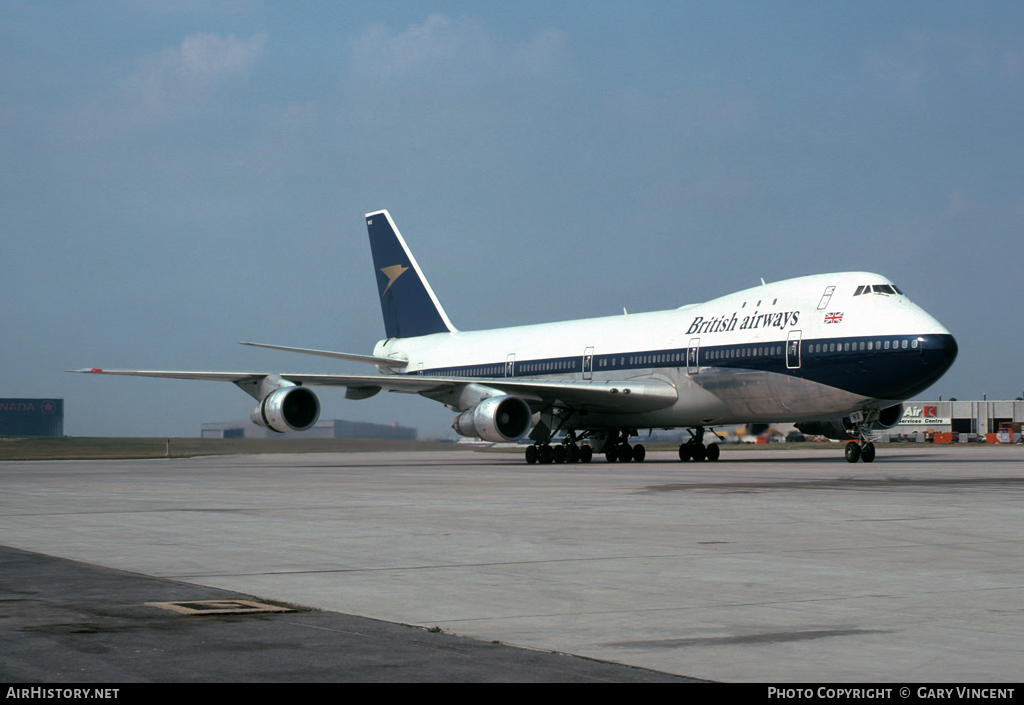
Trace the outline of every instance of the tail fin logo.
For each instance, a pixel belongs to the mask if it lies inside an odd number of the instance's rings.
[[[387,286],[382,294],[382,299],[391,286],[404,272],[408,271],[409,267],[404,267],[398,264],[392,266],[381,268],[380,271],[388,277],[388,282]]]

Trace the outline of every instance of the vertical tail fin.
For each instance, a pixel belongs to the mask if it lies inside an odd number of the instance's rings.
[[[387,338],[414,337],[455,330],[386,209],[365,215],[379,292]]]

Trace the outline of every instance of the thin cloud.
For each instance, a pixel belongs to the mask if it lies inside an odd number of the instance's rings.
[[[351,72],[352,76],[378,81],[397,81],[428,78],[449,82],[516,76],[556,76],[564,70],[567,54],[565,34],[557,29],[546,28],[522,42],[503,41],[490,35],[480,20],[472,18],[451,18],[433,13],[422,23],[395,34],[384,24],[373,25],[351,42]]]
[[[898,92],[914,97],[931,84],[943,85],[955,80],[986,78],[998,80],[1017,79],[1024,73],[1024,45],[1018,41],[1008,42],[999,38],[965,33],[942,32],[929,29],[916,29],[905,33],[900,40],[886,46],[873,48],[865,53],[864,72],[890,83]]]
[[[232,35],[224,37],[213,34],[198,32],[185,37],[179,46],[168,48],[143,60],[138,70],[126,80],[125,88],[137,109],[158,114],[202,101],[228,83],[245,81],[263,56],[267,35],[263,33],[255,34],[243,41]]]

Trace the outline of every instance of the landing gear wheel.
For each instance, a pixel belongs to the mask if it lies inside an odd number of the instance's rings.
[[[694,461],[704,461],[707,456],[707,451],[706,447],[702,444],[698,444],[693,447],[691,451],[692,457]]]
[[[567,456],[567,462],[574,464],[579,462],[581,458],[581,451],[580,447],[573,443],[566,446],[568,455]]]
[[[549,464],[553,462],[554,458],[554,451],[550,445],[544,445],[539,448],[539,462],[542,464]]]
[[[631,462],[633,459],[632,447],[627,443],[623,443],[618,448],[618,458],[620,462]]]
[[[590,463],[593,457],[593,450],[591,446],[587,445],[583,445],[580,449],[580,455],[579,460],[583,463]]]
[[[558,445],[553,448],[553,452],[554,462],[561,464],[566,462],[567,454],[566,448],[562,445]]]
[[[875,458],[875,448],[873,443],[868,442],[860,450],[860,458],[863,463],[871,463]]]
[[[536,445],[531,445],[526,448],[525,453],[525,460],[527,464],[535,464],[538,460],[538,449]]]
[[[605,451],[605,455],[607,462],[612,463],[617,462],[618,458],[617,448],[613,446],[609,446]]]
[[[718,460],[720,456],[720,448],[717,443],[713,443],[707,446],[706,453],[706,459],[711,462],[714,462]]]
[[[688,462],[691,458],[691,447],[686,444],[680,445],[678,453],[680,461],[684,462]]]
[[[857,442],[847,442],[845,445],[845,458],[849,464],[856,463],[860,457],[861,453],[861,449]]]
[[[646,450],[644,446],[640,444],[638,444],[633,447],[632,452],[632,460],[635,462],[643,462],[646,456]]]

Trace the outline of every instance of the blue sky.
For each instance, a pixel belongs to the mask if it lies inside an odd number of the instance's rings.
[[[1019,314],[1024,216],[1024,6],[1019,3],[857,2],[466,3],[462,2],[154,2],[0,3],[0,239],[4,255],[3,396],[65,397],[65,432],[76,435],[197,435],[200,422],[247,417],[252,400],[229,385],[73,376],[62,371],[82,367],[366,372],[365,367],[238,347],[239,339],[366,353],[383,334],[362,214],[388,207],[457,327],[472,329],[669,308],[774,280],[826,271],[867,270],[887,275],[957,336],[962,352],[955,367],[925,396],[1012,398],[1024,389],[1014,353],[1024,346]],[[447,433],[451,413],[426,400],[391,394],[353,403],[326,389],[323,417],[401,422],[434,437]]]

